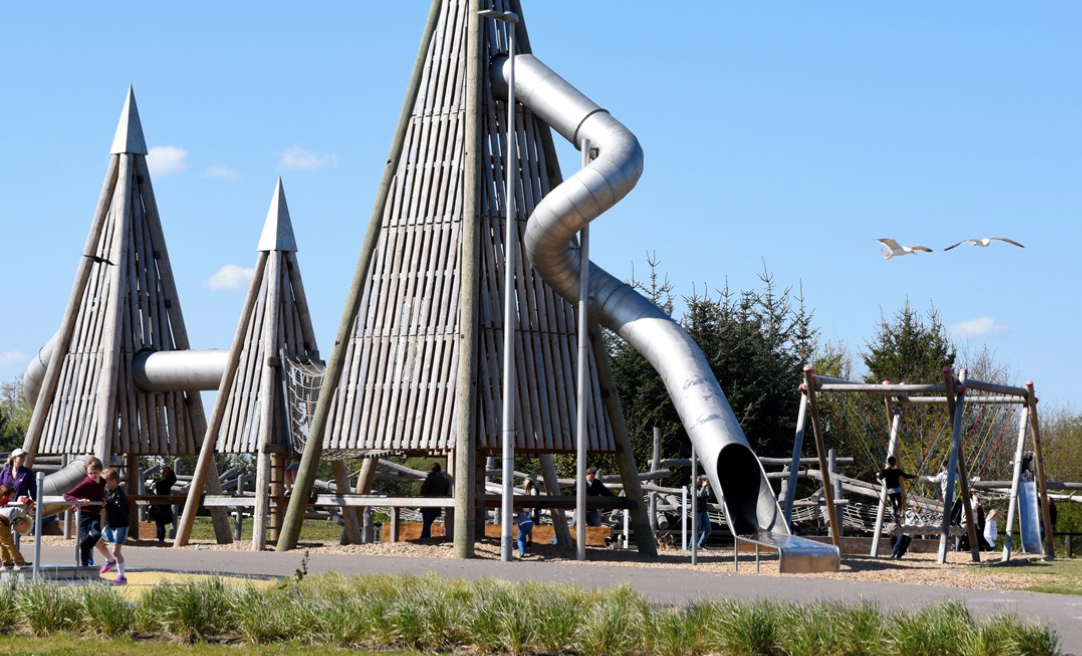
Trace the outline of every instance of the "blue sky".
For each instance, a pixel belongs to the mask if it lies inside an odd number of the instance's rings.
[[[666,14],[663,3],[526,0],[525,12],[535,54],[637,133],[646,154],[646,172],[627,200],[593,224],[592,259],[621,278],[644,273],[646,252],[654,252],[680,294],[714,287],[755,288],[765,265],[780,286],[801,286],[824,338],[860,351],[882,315],[891,316],[908,299],[920,311],[935,306],[962,346],[990,348],[1018,385],[1031,378],[1046,404],[1078,407],[1077,282],[1082,279],[1079,217],[1082,213],[1082,50],[1078,42],[1082,5],[1065,1],[1028,3],[708,2]],[[403,2],[248,3],[71,3],[58,7],[6,2],[1,8],[0,102],[0,211],[4,321],[0,323],[0,381],[20,376],[30,356],[57,330],[105,173],[111,141],[129,83],[134,87],[152,160],[153,180],[189,332],[195,348],[228,347],[237,319],[276,177],[283,176],[317,335],[325,356],[330,350],[428,9],[427,0]],[[931,246],[938,252],[883,261],[875,237]],[[1027,246],[962,247],[944,254],[940,249],[961,239],[1008,235]],[[578,154],[566,147],[560,152],[565,171],[577,168]]]

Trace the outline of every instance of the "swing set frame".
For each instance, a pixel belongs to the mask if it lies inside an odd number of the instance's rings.
[[[896,455],[901,419],[901,407],[906,404],[945,404],[952,422],[951,439],[947,469],[948,479],[943,501],[944,511],[940,532],[937,563],[945,564],[950,534],[950,509],[953,505],[955,488],[959,487],[968,530],[973,563],[981,561],[969,488],[969,479],[963,449],[963,417],[967,388],[991,394],[974,399],[974,403],[1016,403],[1022,405],[1015,451],[1002,561],[1009,560],[1013,545],[1012,532],[1017,509],[1022,470],[1022,457],[1028,432],[1032,434],[1037,491],[1045,537],[1044,552],[1049,560],[1055,557],[1037,410],[1037,401],[1032,380],[1019,387],[968,379],[967,370],[962,368],[956,378],[949,367],[942,368],[943,382],[930,384],[870,384],[819,376],[809,366],[804,368],[804,381],[799,387],[801,396],[788,483],[785,492],[784,514],[787,524],[792,525],[792,512],[806,425],[810,419],[820,468],[826,505],[830,512],[829,532],[833,543],[840,547],[840,524],[824,446],[822,424],[818,410],[817,394],[821,392],[859,393],[883,396],[891,425],[887,455]],[[871,555],[877,556],[887,498],[885,482],[881,488]]]

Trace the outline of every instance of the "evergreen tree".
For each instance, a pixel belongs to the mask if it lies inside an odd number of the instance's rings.
[[[953,367],[956,356],[956,350],[939,318],[938,311],[933,307],[929,310],[927,326],[906,297],[904,306],[894,316],[893,323],[881,318],[875,341],[866,344],[868,351],[861,355],[868,372],[864,382],[879,383],[888,380],[895,383],[929,383],[941,381],[943,367]]]
[[[799,397],[797,392],[802,366],[814,350],[816,333],[811,323],[812,316],[800,296],[794,297],[790,287],[779,291],[773,277],[766,271],[760,275],[762,289],[734,293],[726,286],[712,296],[695,291],[684,299],[686,311],[679,321],[695,342],[699,345],[754,450],[761,455],[789,455]],[[616,382],[638,463],[649,462],[652,452],[654,425],[662,428],[662,457],[690,457],[691,445],[660,377],[640,354],[614,335],[609,342]],[[651,261],[651,285],[639,287],[654,301],[671,313],[672,308],[669,282],[658,283],[656,261]]]

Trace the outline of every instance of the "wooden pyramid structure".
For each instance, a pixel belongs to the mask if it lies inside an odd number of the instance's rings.
[[[287,428],[288,414],[281,377],[285,358],[309,362],[319,360],[319,354],[297,258],[297,246],[282,182],[278,179],[257,249],[258,255],[254,273],[228,357],[174,546],[187,544],[215,453],[255,454],[257,467],[253,538],[253,549],[260,550],[265,547],[268,525],[281,508],[270,508],[271,499],[281,503],[284,462],[292,451]],[[344,476],[345,470],[340,462],[335,474]],[[352,531],[354,514],[346,513]]]
[[[147,149],[133,92],[130,87],[113,142],[105,181],[59,331],[53,346],[24,446],[31,455],[93,453],[108,464],[113,454],[183,456],[197,454],[206,427],[203,406],[198,392],[142,392],[134,385],[131,369],[132,356],[144,350],[169,351],[190,348],[146,159]]]
[[[473,540],[476,456],[496,453],[501,449],[504,263],[506,103],[493,95],[488,71],[490,59],[507,50],[507,26],[479,18],[482,8],[522,13],[517,0],[434,0],[342,319],[311,431],[325,436],[320,448],[359,453],[388,452],[412,455],[449,455],[456,484],[456,552],[467,557],[473,548],[460,548],[460,541]],[[549,128],[520,105],[517,116],[518,161],[516,287],[517,325],[515,331],[515,452],[541,456],[550,491],[557,487],[550,454],[576,452],[576,309],[548,287],[527,260],[521,246],[527,220],[539,200],[562,180]],[[597,373],[607,368],[599,333],[595,331],[588,378],[588,449],[593,452],[630,452],[612,381]],[[279,550],[293,548],[300,509],[291,504]],[[297,486],[304,491],[320,454],[306,447]],[[516,33],[519,54],[530,51],[524,24],[520,20]]]

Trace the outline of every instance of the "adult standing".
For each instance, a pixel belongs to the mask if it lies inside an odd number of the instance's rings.
[[[11,453],[4,467],[0,471],[0,485],[6,484],[12,486],[15,490],[15,498],[27,496],[34,500],[37,500],[37,489],[36,476],[33,469],[24,465],[27,457],[27,452],[21,448],[16,448]]]
[[[149,513],[150,518],[155,522],[157,531],[157,541],[163,544],[167,536],[168,526],[174,522],[174,514],[170,503],[155,503],[150,506]],[[171,495],[173,485],[177,482],[177,478],[172,468],[163,465],[158,477],[151,486],[155,495],[162,496]]]
[[[696,525],[698,537],[697,541],[699,550],[707,550],[706,541],[712,530],[708,509],[708,504],[714,500],[709,480],[705,475],[699,475],[696,480],[696,487],[694,491],[697,500],[696,517]],[[697,538],[691,535],[687,548],[691,550],[691,541]]]
[[[430,471],[421,487],[420,494],[424,497],[445,497],[450,493],[451,481],[442,473],[442,469],[438,461],[431,464]],[[431,527],[434,521],[443,514],[443,508],[425,508],[420,509],[423,521],[423,525],[420,538],[425,539],[431,538]]]
[[[596,467],[589,467],[586,471],[586,496],[595,496],[612,497],[616,496],[611,492],[598,477],[598,471]],[[601,515],[599,509],[595,509],[586,511],[586,525],[596,527],[601,526]]]

